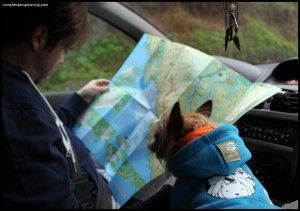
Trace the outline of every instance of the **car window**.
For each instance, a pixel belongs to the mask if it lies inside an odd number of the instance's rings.
[[[158,28],[174,41],[188,45],[208,54],[230,57],[254,64],[268,63],[273,62],[279,62],[292,57],[298,56],[298,2],[238,2],[239,29],[238,36],[240,41],[241,51],[237,50],[232,41],[228,43],[228,48],[225,53],[225,25],[224,2],[125,2],[123,4],[142,16],[147,20]]]
[[[89,14],[89,28],[85,40],[79,48],[80,49],[74,49],[66,53],[64,63],[58,65],[55,73],[47,78],[38,85],[42,91],[60,91],[77,90],[87,83],[90,80],[98,78],[106,78],[111,79],[116,72],[133,49],[136,43],[133,39],[116,28],[93,15]]]

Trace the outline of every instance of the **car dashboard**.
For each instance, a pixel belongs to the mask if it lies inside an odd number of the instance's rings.
[[[275,204],[281,206],[281,205],[298,199],[298,149],[299,145],[298,140],[298,78],[299,62],[298,58],[294,58],[278,63],[254,66],[237,60],[222,57],[218,57],[221,61],[253,82],[262,82],[274,85],[279,87],[283,90],[258,105],[246,114],[235,123],[239,130],[241,136],[252,154],[252,158],[248,163],[253,172],[269,192],[270,197]]]

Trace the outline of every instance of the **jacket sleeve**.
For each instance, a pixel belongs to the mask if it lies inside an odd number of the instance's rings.
[[[67,127],[71,128],[75,123],[82,112],[87,108],[89,104],[85,101],[75,92],[64,102],[60,105],[56,112],[59,117],[66,127]]]

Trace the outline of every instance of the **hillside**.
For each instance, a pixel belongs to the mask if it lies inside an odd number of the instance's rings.
[[[206,53],[210,54],[227,56],[247,61],[251,63],[273,62],[298,55],[298,2],[239,2],[239,37],[241,44],[242,52],[238,52],[230,42],[228,52],[224,52],[224,38],[225,34],[224,13],[224,2],[169,2],[161,3],[145,2],[143,3],[124,3],[131,7],[136,11],[143,11],[144,17],[157,26],[175,41],[182,42]]]

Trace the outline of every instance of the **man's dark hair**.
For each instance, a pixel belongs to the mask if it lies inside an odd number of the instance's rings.
[[[22,43],[30,43],[33,31],[37,26],[46,26],[48,34],[47,48],[51,49],[56,46],[61,41],[66,49],[71,47],[75,44],[80,43],[83,39],[86,33],[87,27],[87,3],[79,2],[52,3],[48,2],[48,6],[34,7],[35,6],[27,7],[2,7],[1,16],[2,21],[1,42],[7,46],[16,45]]]

